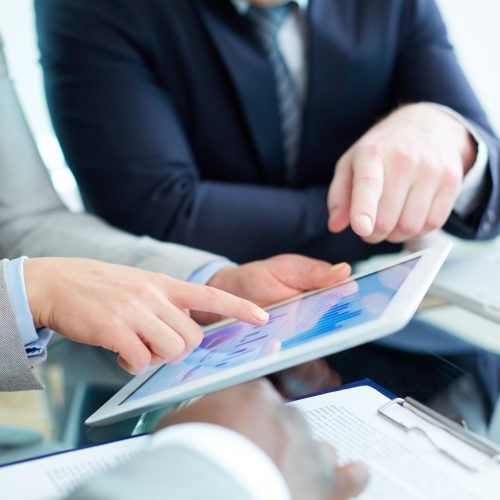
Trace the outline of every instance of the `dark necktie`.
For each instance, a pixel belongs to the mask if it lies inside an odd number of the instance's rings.
[[[248,12],[249,18],[255,26],[260,39],[266,51],[273,69],[280,115],[284,158],[287,169],[287,179],[290,181],[294,179],[301,135],[301,104],[296,86],[279,46],[278,36],[282,25],[291,8],[291,4],[279,5],[281,6],[266,7],[251,6]]]

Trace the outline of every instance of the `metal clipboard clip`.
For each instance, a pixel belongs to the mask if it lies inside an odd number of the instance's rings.
[[[445,417],[423,404],[410,397],[404,399],[397,398],[385,404],[378,410],[378,414],[383,418],[407,432],[417,432],[425,437],[434,447],[438,451],[456,463],[472,472],[479,472],[483,470],[487,467],[494,464],[500,464],[500,447],[496,446],[480,436],[473,433],[460,425]],[[389,410],[396,405],[408,410],[428,423],[444,431],[467,445],[477,452],[485,456],[485,458],[474,465],[461,458],[438,443],[426,430],[414,425],[409,425],[401,421],[389,414]]]

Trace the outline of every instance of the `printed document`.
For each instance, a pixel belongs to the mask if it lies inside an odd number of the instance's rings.
[[[316,438],[329,442],[336,448],[340,463],[357,460],[367,464],[371,473],[369,485],[358,499],[363,500],[440,500],[444,499],[463,500],[498,500],[500,485],[500,466],[494,464],[481,472],[472,472],[438,451],[423,435],[417,432],[407,432],[378,415],[377,410],[391,400],[370,386],[359,386],[297,401],[291,403],[303,412]],[[1,499],[42,500],[59,500],[82,483],[88,481],[118,465],[136,457],[147,448],[147,435],[125,440],[55,455],[0,468]],[[400,406],[393,406],[390,411],[393,417],[407,426],[422,428],[443,448],[471,466],[482,462],[486,458],[479,452]]]

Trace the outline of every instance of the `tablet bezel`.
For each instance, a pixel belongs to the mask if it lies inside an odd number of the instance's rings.
[[[128,403],[123,402],[157,371],[161,369],[162,365],[150,368],[147,372],[132,379],[106,403],[87,419],[85,423],[91,426],[102,426],[171,404],[177,403],[266,375],[375,340],[402,329],[411,319],[425,295],[450,251],[452,244],[448,243],[397,258],[386,264],[352,276],[344,282],[353,281],[373,273],[419,258],[418,262],[408,275],[380,317],[359,325],[349,327],[344,330],[335,330],[334,335],[326,335],[274,355],[244,363],[207,376]],[[319,291],[315,290],[268,307],[267,310],[296,301]],[[205,333],[235,322],[232,318],[214,324],[204,328]],[[341,284],[337,284],[321,290],[328,290]]]

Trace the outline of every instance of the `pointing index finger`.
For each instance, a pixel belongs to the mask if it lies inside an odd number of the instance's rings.
[[[179,282],[175,292],[176,305],[179,307],[197,311],[213,313],[223,316],[232,317],[250,323],[260,325],[264,324],[268,321],[269,317],[268,313],[256,305],[249,301],[238,297],[222,290],[208,286],[195,285],[191,283]]]
[[[351,224],[353,231],[362,237],[367,237],[371,235],[373,231],[377,214],[378,204],[383,191],[384,179],[384,164],[382,158],[373,148],[367,147],[362,147],[353,158],[353,185],[350,214]]]

